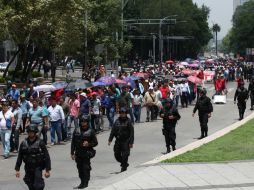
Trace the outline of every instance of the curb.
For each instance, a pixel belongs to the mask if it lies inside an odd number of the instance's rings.
[[[142,164],[140,165],[143,166],[152,165],[157,164],[164,160],[173,158],[182,154],[200,147],[203,145],[215,140],[216,139],[221,137],[238,128],[249,121],[254,118],[254,113],[251,114],[242,120],[235,123],[223,129],[218,131],[211,135],[201,140],[196,141],[185,146],[175,151],[170,153],[156,158],[152,160]]]

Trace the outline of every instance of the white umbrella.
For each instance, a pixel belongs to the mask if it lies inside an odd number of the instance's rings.
[[[188,66],[190,64],[187,62],[181,62],[180,64],[184,66]]]
[[[56,90],[56,88],[52,85],[41,85],[34,87],[35,92],[36,91],[40,91],[47,92]]]

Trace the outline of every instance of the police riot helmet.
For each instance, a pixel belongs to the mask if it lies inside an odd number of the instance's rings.
[[[119,112],[122,113],[127,113],[127,109],[125,107],[121,107],[123,108],[120,108]]]
[[[88,124],[89,120],[89,116],[83,115],[80,119],[80,123],[82,123],[87,122]]]
[[[27,132],[33,132],[37,133],[39,131],[37,125],[33,124],[30,124],[27,128]]]

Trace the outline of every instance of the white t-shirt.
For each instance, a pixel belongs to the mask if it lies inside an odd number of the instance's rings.
[[[6,130],[7,129],[6,126],[6,119],[12,120],[10,119],[15,116],[14,115],[9,109],[4,115],[3,117],[3,113],[1,110],[0,115],[0,129],[2,130]]]
[[[92,103],[93,106],[92,107],[93,114],[98,115],[100,114],[100,109],[99,109],[101,105],[101,103],[100,99],[96,98],[96,100],[93,100]]]

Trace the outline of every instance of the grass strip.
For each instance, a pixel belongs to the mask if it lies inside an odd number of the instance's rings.
[[[254,119],[250,120],[250,121],[236,129],[225,135],[196,149],[187,152],[183,154],[167,160],[161,161],[164,163],[173,163],[196,162],[207,162],[222,161],[245,160],[249,160],[254,159]]]

